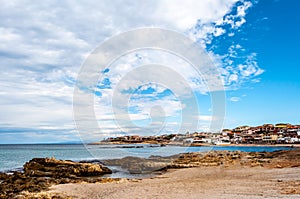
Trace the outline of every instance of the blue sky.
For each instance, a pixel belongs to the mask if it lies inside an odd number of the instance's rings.
[[[85,2],[35,1],[5,1],[1,3],[0,14],[0,65],[2,74],[0,78],[0,143],[40,143],[77,141],[84,140],[97,140],[103,137],[127,134],[159,134],[176,132],[181,128],[191,131],[209,130],[210,123],[213,121],[211,95],[203,80],[197,77],[189,64],[165,52],[146,50],[137,51],[123,56],[102,73],[106,79],[100,81],[95,90],[95,114],[100,128],[97,134],[84,134],[76,129],[73,116],[73,91],[78,72],[88,55],[104,41],[122,32],[143,27],[155,27],[171,29],[183,34],[196,42],[205,49],[218,68],[223,81],[226,94],[226,114],[224,118],[224,128],[233,128],[240,125],[260,125],[264,123],[287,122],[300,125],[299,112],[300,65],[298,48],[299,44],[300,26],[297,11],[300,5],[300,1],[268,0],[222,0],[208,1],[186,0],[183,5],[179,0],[169,1],[165,0],[146,1],[142,4],[137,1],[103,1],[97,3],[90,1]],[[181,101],[173,90],[156,81],[138,85],[138,75],[129,72],[136,70],[141,64],[158,63],[171,67],[191,86],[198,103],[198,107],[192,106],[192,100],[188,98]],[[129,96],[129,103],[112,105],[113,91],[120,89],[120,97]],[[198,121],[198,128],[192,130],[182,114],[185,110],[191,111],[190,122]],[[200,112],[195,118],[192,112],[198,108]],[[128,115],[130,120],[121,120],[124,113]],[[133,75],[133,79],[125,79],[128,74]],[[119,112],[115,113],[111,106],[115,106]],[[166,78],[164,73],[156,78]],[[169,83],[173,81],[171,77]]]
[[[298,56],[299,52],[297,49],[300,43],[298,36],[300,32],[296,9],[300,2],[294,1],[290,2],[284,1],[260,1],[248,14],[248,20],[253,21],[258,18],[262,17],[266,17],[266,19],[249,28],[253,30],[248,30],[248,40],[247,45],[257,53],[259,65],[266,71],[260,77],[260,82],[254,85],[248,86],[246,85],[237,91],[228,92],[228,96],[239,95],[246,95],[242,100],[237,103],[228,103],[227,112],[227,116],[237,121],[241,124],[247,124],[256,125],[268,122],[272,123],[287,122],[294,124],[299,124],[299,114],[300,106],[298,102],[300,83],[298,75],[300,71]]]

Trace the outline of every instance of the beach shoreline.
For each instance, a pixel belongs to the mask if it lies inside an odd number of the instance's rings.
[[[275,196],[278,198],[298,198],[300,193],[300,148],[295,148],[294,150],[262,152],[220,151],[214,150],[206,152],[196,152],[184,153],[166,157],[158,156],[153,156],[148,158],[130,157],[107,160],[99,164],[99,162],[75,162],[64,160],[58,160],[54,158],[35,158],[28,162],[24,166],[24,173],[18,172],[11,175],[3,174],[1,177],[1,183],[0,198],[10,198],[17,196],[20,198],[52,198],[52,196],[59,198],[161,198],[197,198],[201,197],[212,198],[271,198]],[[140,177],[132,179],[120,178],[105,178],[103,174],[112,172],[108,167],[111,166],[118,166],[132,173],[149,174],[156,174],[145,178]],[[15,192],[16,188],[20,191]],[[255,190],[254,194],[251,190]]]

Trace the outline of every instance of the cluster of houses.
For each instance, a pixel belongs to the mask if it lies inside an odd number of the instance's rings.
[[[246,126],[241,126],[231,130],[229,129],[224,129],[218,139],[221,141],[228,141],[237,144],[241,143],[250,144],[287,144],[300,143],[300,125],[295,125],[283,123],[280,123],[275,125],[271,124],[265,124],[261,126],[254,127]]]
[[[275,125],[271,124],[265,124],[261,126],[252,127],[250,126],[240,126],[233,129],[224,129],[219,133],[193,133],[187,141],[193,143],[206,143],[218,145],[237,144],[300,144],[300,125],[295,125],[280,123]]]
[[[130,135],[118,137],[110,138],[103,140],[103,142],[134,143],[155,143],[166,144],[170,143],[198,145],[218,145],[241,144],[300,144],[300,125],[295,125],[280,123],[275,125],[271,124],[265,124],[261,126],[252,127],[248,126],[243,126],[237,127],[233,129],[223,129],[222,132],[217,133],[199,132],[190,133],[188,132],[185,134],[174,134],[154,136],[148,136]]]

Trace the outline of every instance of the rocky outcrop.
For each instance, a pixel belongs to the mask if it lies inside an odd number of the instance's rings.
[[[158,171],[162,170],[170,165],[178,156],[177,155],[175,156],[166,157],[156,156],[152,156],[148,158],[131,157],[131,156],[119,159],[116,159],[104,160],[105,165],[112,166],[118,166],[129,171],[129,173],[134,174],[144,174],[151,173],[154,171]]]
[[[241,159],[241,152],[235,151],[237,152],[221,151],[210,151],[212,152],[204,153],[191,153],[181,154],[177,160],[175,160],[171,166],[176,167],[190,167],[209,166],[213,166],[226,165],[233,164],[237,162]]]
[[[158,171],[165,170],[172,168],[184,168],[206,166],[214,166],[234,164],[240,161],[241,157],[241,152],[216,151],[212,151],[207,153],[186,153],[167,157],[155,156],[150,156],[149,158],[127,157],[121,159],[117,159],[105,160],[104,163],[111,166],[119,166],[133,174],[150,173],[154,171]]]
[[[24,172],[26,176],[35,177],[50,177],[59,178],[66,177],[70,178],[71,177],[80,177],[97,176],[105,174],[109,174],[113,172],[110,169],[99,164],[85,163],[80,163],[69,161],[62,160],[58,160],[54,158],[35,158],[24,164]]]
[[[300,166],[300,150],[294,150],[290,151],[266,152],[260,152],[220,151],[199,152],[195,153],[186,153],[168,157],[152,156],[148,158],[126,157],[121,159],[117,159],[105,160],[104,163],[109,166],[119,166],[124,169],[126,169],[133,174],[137,174],[150,173],[154,171],[159,171],[166,170],[172,168],[206,167],[217,166],[225,166],[238,165],[254,167],[256,166],[260,166],[276,168],[289,167],[296,167]]]
[[[11,175],[0,173],[0,198],[23,198],[19,195],[23,192],[37,192],[48,189],[51,185],[56,184],[71,183],[88,182],[92,183],[97,182],[106,182],[112,180],[108,178],[102,178],[101,176],[105,174],[112,173],[110,169],[99,164],[87,163],[79,163],[71,161],[59,160],[52,158],[35,158],[24,164],[23,168],[24,172],[15,172]]]

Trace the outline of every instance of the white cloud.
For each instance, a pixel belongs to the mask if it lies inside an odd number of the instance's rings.
[[[214,31],[213,35],[216,37],[217,37],[224,34],[225,32],[226,34],[226,30],[221,28],[216,28]]]
[[[213,37],[218,37],[226,33],[225,26],[230,25],[232,29],[237,29],[241,27],[246,21],[246,11],[254,5],[251,2],[243,0],[244,1],[240,1],[241,5],[237,6],[235,14],[230,14],[233,8],[234,3],[239,1],[230,1],[232,2],[227,1],[228,4],[225,6],[224,2],[222,3],[218,1],[212,1],[218,4],[215,8],[219,6],[220,10],[217,15],[213,17],[209,17],[209,15],[203,19],[198,21],[199,22],[192,27],[189,32],[190,37],[202,44],[203,48],[207,46],[207,44],[211,44]],[[228,32],[229,36],[233,36],[235,34],[232,32]],[[207,11],[213,12],[208,9]],[[201,2],[203,1],[198,1]]]
[[[252,6],[253,5],[252,3],[248,1],[244,1],[243,4],[237,7],[237,16],[240,17],[245,17],[246,15],[246,10]]]
[[[203,121],[210,122],[215,119],[214,118],[213,116],[204,115],[200,115],[199,117],[198,115],[198,120]]]
[[[213,0],[215,1],[207,0],[203,0],[199,1],[189,0],[183,2],[180,0],[173,0],[171,4],[169,0],[162,0],[159,4],[158,8],[155,13],[155,15],[164,20],[168,22],[168,24],[172,24],[180,30],[184,30],[188,29],[196,24],[197,20],[201,20],[202,23],[208,23],[216,21],[220,19],[229,12],[233,4],[237,2],[237,0]]]
[[[254,53],[250,55],[249,55],[246,60],[244,64],[242,64],[238,65],[238,69],[240,70],[240,74],[245,77],[253,76],[257,76],[263,73],[265,71],[260,68],[259,67],[256,60],[256,54]]]
[[[241,101],[241,98],[239,97],[231,97],[230,100],[232,102],[236,102]]]
[[[72,117],[72,99],[73,87],[66,85],[64,81],[66,74],[56,71],[55,71],[47,77],[40,76],[40,75],[33,72],[20,70],[20,71],[15,70],[14,74],[6,72],[1,75],[0,84],[3,91],[0,95],[1,101],[0,106],[3,114],[0,114],[1,126],[22,127],[27,128],[39,128],[43,126],[58,126],[61,128],[73,128]]]

